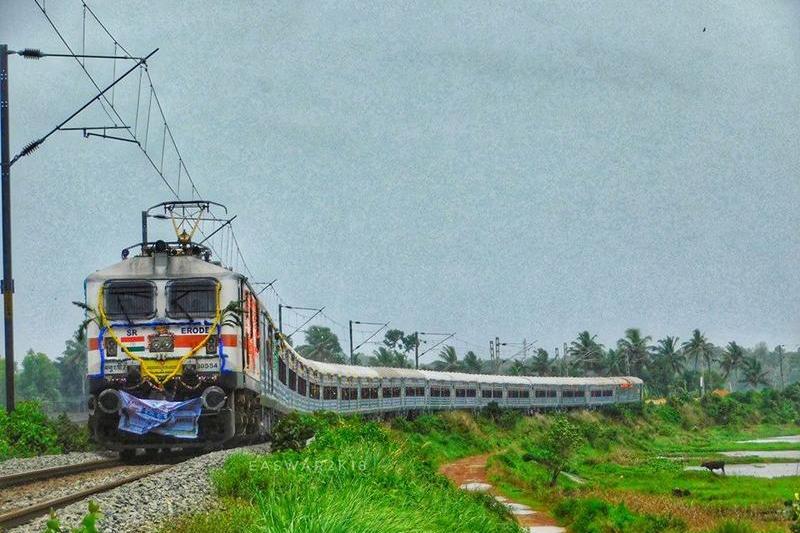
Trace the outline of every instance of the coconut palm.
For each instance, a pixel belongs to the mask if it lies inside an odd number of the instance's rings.
[[[465,355],[462,364],[462,368],[464,372],[474,374],[478,374],[482,372],[483,366],[483,361],[472,351],[468,351]]]
[[[454,346],[443,346],[438,355],[439,359],[433,363],[435,369],[442,371],[457,371],[461,370],[461,364],[458,359]]]
[[[620,355],[625,362],[627,373],[633,375],[640,375],[645,366],[649,363],[652,348],[649,344],[652,339],[650,336],[642,336],[640,330],[636,328],[631,328],[625,331],[625,337],[619,340],[617,344]]]
[[[686,360],[685,355],[679,346],[679,337],[668,336],[658,340],[658,344],[655,350],[657,355],[660,359],[661,363],[667,371],[671,378],[682,373],[684,369]]]
[[[763,370],[761,363],[754,357],[744,357],[742,364],[742,369],[743,377],[741,381],[749,385],[754,388],[756,388],[760,385],[768,386],[770,384],[767,380],[767,372]]]
[[[682,347],[685,353],[688,358],[694,358],[694,371],[698,372],[698,363],[701,358],[706,362],[708,372],[710,372],[710,368],[713,355],[713,346],[700,331],[699,329],[695,329],[691,339],[683,343]]]
[[[543,376],[547,376],[551,374],[552,370],[552,363],[550,360],[548,352],[544,349],[538,348],[536,354],[532,359],[530,365],[530,370],[534,375]]]
[[[392,367],[396,366],[397,359],[396,358],[396,353],[395,351],[382,346],[373,352],[373,366],[388,367]]]
[[[738,381],[738,371],[742,364],[745,357],[745,350],[734,341],[728,342],[728,344],[720,360],[720,367],[726,380],[731,374],[734,374],[735,380]]]
[[[512,375],[519,376],[527,374],[527,369],[524,363],[518,360],[514,360],[509,369],[509,374]]]
[[[603,354],[603,346],[596,341],[596,335],[591,335],[587,330],[579,333],[576,340],[572,341],[568,349],[568,353],[571,358],[570,365],[572,369],[571,374],[582,369],[593,370],[597,370],[600,366]]]
[[[625,365],[619,350],[610,348],[604,353],[603,362],[604,373],[609,376],[616,376],[626,373]]]

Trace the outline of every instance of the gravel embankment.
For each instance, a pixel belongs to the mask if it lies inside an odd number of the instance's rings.
[[[115,452],[71,452],[73,453],[54,455],[47,455],[28,458],[15,458],[0,462],[0,476],[15,474],[30,471],[53,467],[79,464],[98,460],[119,457]]]
[[[5,512],[33,505],[37,503],[62,497],[105,484],[113,482],[118,479],[152,471],[160,465],[143,464],[145,465],[126,465],[81,473],[57,478],[38,481],[8,488],[0,491],[0,512]]]
[[[237,452],[267,453],[270,449],[268,443],[214,452],[187,460],[164,471],[70,505],[57,511],[63,527],[75,527],[86,513],[89,499],[99,503],[103,518],[98,525],[101,531],[118,533],[154,531],[167,519],[188,513],[213,508],[216,502],[209,476],[211,470],[220,467],[228,456]],[[13,532],[38,533],[44,530],[47,517],[41,517],[28,524],[9,530]]]

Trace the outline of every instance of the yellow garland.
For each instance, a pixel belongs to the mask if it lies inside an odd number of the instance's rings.
[[[174,371],[162,380],[150,372],[145,363],[145,359],[134,354],[124,345],[114,331],[105,313],[103,297],[104,297],[104,286],[101,286],[98,295],[98,311],[101,327],[105,327],[110,336],[114,341],[128,357],[139,362],[141,370],[153,381],[158,385],[161,386],[173,378],[181,368],[186,359],[192,356],[202,347],[206,344],[208,340],[214,333],[221,320],[220,298],[221,290],[221,285],[218,281],[216,284],[216,303],[215,316],[207,334],[200,343],[193,348],[179,359]],[[222,342],[221,335],[217,342]]]

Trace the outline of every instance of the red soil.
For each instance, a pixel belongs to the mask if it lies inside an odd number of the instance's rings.
[[[464,458],[441,466],[439,471],[453,481],[456,487],[466,483],[482,483],[491,484],[488,480],[486,463],[491,454],[485,454]],[[555,520],[547,513],[538,511],[533,515],[514,515],[517,521],[522,527],[537,526],[557,526]],[[487,492],[493,496],[509,498],[493,486]],[[514,503],[510,498],[505,503]]]

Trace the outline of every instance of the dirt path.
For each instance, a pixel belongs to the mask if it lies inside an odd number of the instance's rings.
[[[460,488],[464,490],[480,492],[487,492],[495,497],[500,502],[507,506],[519,524],[524,528],[533,533],[560,533],[566,530],[562,527],[558,526],[553,518],[547,513],[536,511],[525,505],[510,500],[495,487],[488,482],[487,469],[486,465],[490,454],[484,454],[469,457],[444,465],[440,468],[440,472],[449,478]]]

